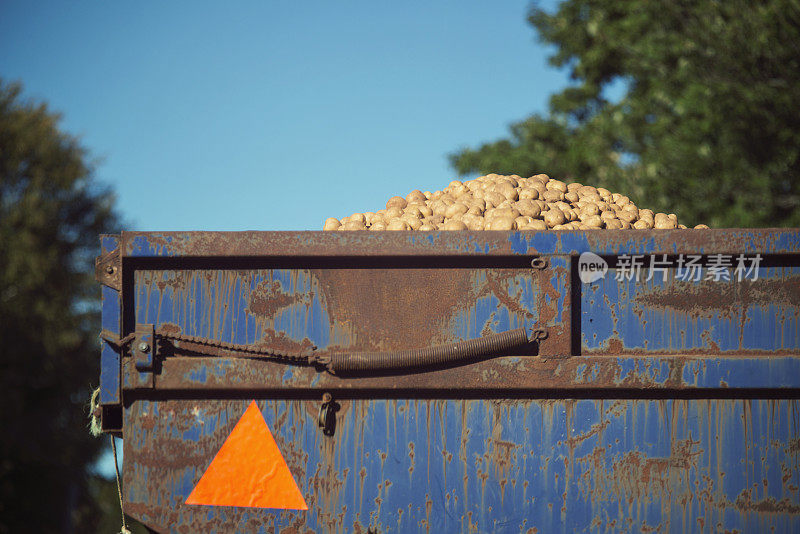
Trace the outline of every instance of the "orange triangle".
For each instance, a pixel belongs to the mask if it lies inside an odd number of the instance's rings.
[[[255,401],[252,401],[187,499],[186,504],[308,510],[307,505],[285,462],[269,429]]]

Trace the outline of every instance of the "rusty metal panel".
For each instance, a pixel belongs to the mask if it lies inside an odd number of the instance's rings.
[[[127,511],[159,531],[412,532],[538,532],[797,531],[800,510],[797,400],[800,396],[800,230],[685,231],[360,233],[284,232],[200,233],[123,233],[119,243],[122,271],[119,338],[154,331],[153,354],[128,347],[118,361],[104,360],[103,374],[121,376]],[[308,512],[182,505],[251,399],[255,398],[308,503]],[[546,338],[484,359],[411,371],[336,375],[317,364],[330,355],[425,348],[519,329],[546,329]],[[756,278],[679,280],[673,266],[649,280],[624,278],[624,256],[661,254],[672,261],[682,255],[746,254],[764,256]],[[585,283],[580,276],[579,255],[590,251],[609,268],[604,278]],[[324,393],[341,405],[331,436],[316,425]],[[312,355],[315,359],[289,361],[236,351],[241,346]],[[169,336],[192,336],[196,343],[167,343]]]
[[[760,279],[728,282],[615,281],[613,266],[604,280],[584,285],[571,274],[573,258],[550,255],[548,269],[531,269],[527,260],[517,267],[429,267],[361,268],[137,269],[133,273],[135,324],[147,324],[213,340],[266,346],[299,353],[315,345],[320,355],[337,352],[395,350],[429,346],[524,327],[547,326],[549,334],[536,350],[456,368],[440,369],[422,375],[370,376],[348,381],[310,368],[266,361],[167,357],[154,381],[158,389],[236,389],[245,384],[263,389],[336,388],[442,389],[457,381],[461,388],[517,390],[579,388],[800,388],[800,266],[762,267]],[[137,380],[130,365],[125,384],[131,388]]]
[[[614,269],[602,280],[594,284],[585,284],[581,302],[582,320],[582,344],[586,354],[623,354],[662,353],[767,354],[771,356],[798,353],[798,333],[800,329],[800,263],[780,265],[762,265],[759,269],[759,279],[682,281],[668,275],[667,280],[616,280]]]
[[[800,254],[800,244],[797,229],[721,229],[690,232],[682,230],[631,230],[532,232],[469,231],[457,232],[338,232],[122,232],[121,251],[125,257],[190,257],[194,258],[223,257],[304,257],[308,258],[338,256],[356,257],[389,256],[498,256],[544,254],[578,254],[589,251],[599,254],[645,253],[660,254],[674,254],[685,252],[709,254],[759,252],[763,254]]]
[[[607,399],[603,400],[393,399],[341,399],[336,435],[327,438],[316,427],[317,400],[260,400],[259,406],[309,506],[308,512],[183,505],[185,500],[247,405],[247,400],[136,400],[126,410],[125,463],[126,510],[155,529],[176,532],[368,532],[546,532],[796,532],[800,527],[800,427],[798,400],[740,399]]]
[[[104,343],[101,349],[100,404],[119,404],[121,400],[120,369],[120,352],[108,343]],[[121,323],[120,291],[108,285],[101,285],[101,292],[102,302],[101,315],[103,328],[112,332],[119,332]],[[115,236],[102,236],[101,241],[101,257],[119,249],[119,238]]]

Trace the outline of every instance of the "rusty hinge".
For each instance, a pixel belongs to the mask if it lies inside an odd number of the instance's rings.
[[[95,277],[98,282],[120,292],[122,287],[121,278],[121,262],[119,249],[115,249],[97,257],[95,261]]]

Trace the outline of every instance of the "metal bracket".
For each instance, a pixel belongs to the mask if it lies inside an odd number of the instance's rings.
[[[95,258],[95,277],[98,282],[117,291],[121,291],[122,287],[121,274],[121,262],[119,248],[110,251]]]
[[[149,387],[154,387],[154,370],[156,358],[156,341],[154,324],[137,324],[134,337],[131,346],[131,351],[135,368],[139,375],[139,385]]]
[[[531,258],[531,275],[534,279],[537,287],[538,313],[538,320],[531,333],[532,341],[537,342],[537,356],[548,358],[571,355],[574,350],[572,332],[573,313],[572,292],[572,257],[568,255],[556,255],[548,254]]]

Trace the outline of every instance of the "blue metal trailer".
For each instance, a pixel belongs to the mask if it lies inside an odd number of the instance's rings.
[[[136,233],[104,236],[96,273],[103,290],[101,405],[103,430],[124,437],[123,487],[126,512],[155,531],[164,532],[798,532],[800,522],[800,229],[569,232],[346,232]],[[278,455],[260,460],[262,448],[240,439],[245,411],[262,419]],[[302,499],[279,493],[292,480]],[[239,467],[211,466],[224,456]],[[237,500],[242,492],[256,494],[252,501]]]

